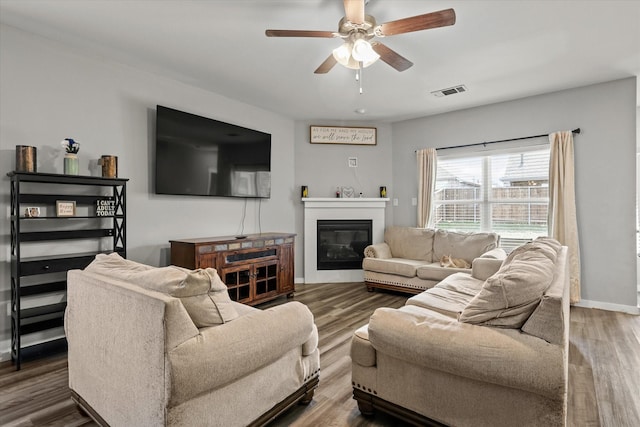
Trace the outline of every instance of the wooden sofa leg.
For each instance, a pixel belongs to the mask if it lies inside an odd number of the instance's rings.
[[[307,391],[304,395],[299,401],[299,404],[302,405],[308,405],[313,399],[315,389],[310,389],[312,390]]]
[[[373,404],[372,397],[366,393],[356,388],[353,388],[353,397],[357,402],[359,410],[363,416],[369,417],[374,415],[375,411]]]
[[[372,417],[375,413],[374,406],[370,403],[372,402],[368,402],[361,400],[357,400],[358,406],[358,408],[362,415],[368,417]]]

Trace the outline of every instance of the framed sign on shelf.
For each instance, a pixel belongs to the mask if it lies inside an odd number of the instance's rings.
[[[56,217],[74,217],[76,214],[76,201],[56,201]]]
[[[310,143],[315,144],[338,144],[361,145],[377,145],[377,129],[374,127],[353,127],[331,126],[318,126],[310,125]]]

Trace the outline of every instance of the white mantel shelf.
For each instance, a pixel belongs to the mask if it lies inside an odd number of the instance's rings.
[[[385,207],[390,198],[329,198],[301,198],[304,205],[304,269],[305,283],[357,282],[363,281],[363,273],[362,269],[354,270],[317,270],[317,220],[346,219],[372,219],[372,243],[378,243],[383,241],[385,222]]]
[[[387,198],[339,198],[302,198],[301,201],[305,203],[305,207],[330,207],[337,208],[341,206],[348,207],[384,207],[386,203],[391,199]]]

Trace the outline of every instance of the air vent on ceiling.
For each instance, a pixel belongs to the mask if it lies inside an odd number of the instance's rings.
[[[442,97],[460,93],[468,91],[465,85],[459,85],[454,87],[438,90],[430,93],[437,97]]]

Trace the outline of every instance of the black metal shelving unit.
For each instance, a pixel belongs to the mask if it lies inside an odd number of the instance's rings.
[[[62,326],[67,301],[49,303],[23,308],[22,303],[24,298],[62,293],[66,290],[66,271],[86,267],[98,253],[118,252],[121,256],[126,257],[126,183],[128,179],[36,173],[10,172],[11,230],[11,357],[18,371],[24,359],[66,350],[66,338],[43,339],[34,344],[24,344],[21,337]],[[59,253],[53,250],[51,255],[37,256],[23,256],[29,245],[49,245],[69,247],[72,241],[104,241],[108,247],[89,252]],[[62,217],[56,215],[56,201],[73,201],[82,214]],[[114,205],[113,214],[98,215],[97,205],[105,200]],[[24,207],[40,207],[45,214],[35,217],[24,216]]]

